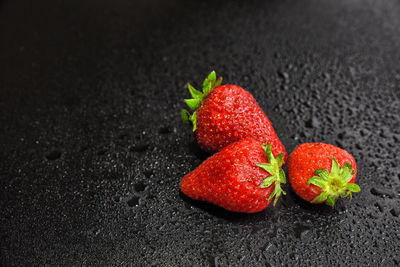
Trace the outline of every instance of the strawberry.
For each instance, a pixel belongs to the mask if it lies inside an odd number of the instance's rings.
[[[357,170],[356,163],[353,157],[346,151],[338,147],[329,144],[319,143],[306,143],[298,146],[291,154],[289,160],[289,179],[292,187],[298,196],[311,203],[324,203],[333,207],[337,199],[349,196],[352,198],[352,192],[360,192],[360,187],[354,183],[356,178]]]
[[[194,99],[185,99],[186,104],[195,112],[191,115],[186,109],[182,110],[181,115],[184,122],[193,125],[193,131],[198,144],[205,150],[211,152],[218,151],[230,144],[241,139],[248,138],[252,138],[264,143],[267,142],[272,145],[272,152],[274,157],[283,152],[285,164],[287,158],[287,154],[285,149],[274,130],[270,121],[263,111],[259,106],[252,95],[241,87],[234,85],[221,85],[222,78],[216,79],[216,74],[213,70],[203,83],[202,93],[188,84],[189,91]]]
[[[197,168],[182,178],[180,185],[181,191],[190,198],[197,200],[207,201],[232,211],[239,212],[253,213],[263,210],[270,204],[274,198],[274,206],[280,195],[285,193],[282,189],[280,184],[286,182],[285,174],[281,168],[283,164],[283,153],[281,153],[275,158],[271,151],[271,146],[251,138],[247,138],[236,142],[226,147],[206,160]]]

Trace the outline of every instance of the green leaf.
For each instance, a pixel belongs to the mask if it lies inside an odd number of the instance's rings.
[[[260,167],[269,173],[269,174],[274,175],[274,166],[272,164],[268,163],[256,163],[256,165]]]
[[[213,82],[216,80],[216,72],[214,71],[212,71],[207,78],[209,78],[207,79]]]
[[[281,153],[275,158],[272,153],[271,148],[271,144],[267,144],[266,141],[262,146],[266,154],[269,163],[256,163],[256,165],[262,168],[266,171],[272,175],[266,178],[263,182],[261,187],[267,187],[275,184],[273,192],[269,195],[268,200],[274,198],[274,207],[281,194],[286,194],[281,187],[281,183],[286,183],[286,177],[284,171],[280,168],[283,163],[283,153]]]
[[[337,200],[332,199],[331,197],[327,197],[326,202],[325,200],[325,204],[327,204],[329,206],[333,207],[336,201]]]
[[[352,193],[350,191],[348,194],[350,197],[350,202],[352,199]]]
[[[316,176],[320,176],[323,180],[328,180],[329,176],[329,172],[325,169],[317,169],[316,171],[315,169],[315,174]]]
[[[338,176],[339,176],[340,172],[339,173],[340,169],[339,171],[339,165],[336,159],[332,156],[332,162],[331,173],[330,171],[331,175]]]
[[[188,83],[187,85],[190,93],[193,98],[196,99],[202,99],[203,97],[203,93],[197,90],[192,86]]]
[[[197,127],[197,111],[196,111],[191,115],[190,120],[191,120],[193,125],[193,130],[192,130],[194,133]]]
[[[343,198],[348,197],[346,196],[351,195],[351,192],[347,190],[344,191],[343,190],[340,194],[340,197]]]
[[[283,170],[284,169],[279,169],[279,172],[280,182],[285,184],[286,182],[286,176]]]
[[[186,99],[184,100],[187,105],[188,105],[190,109],[195,110],[201,105],[201,100],[199,99]]]
[[[345,163],[340,170],[340,178],[345,181],[350,176],[350,179],[351,179],[350,173],[351,175],[351,165],[350,163],[350,167],[349,169],[348,163]]]
[[[266,188],[272,185],[275,181],[275,177],[273,176],[268,176],[270,177],[265,178],[260,186],[262,188]]]
[[[263,145],[262,143],[262,148],[265,152],[266,154],[266,151],[268,143],[266,141]]]
[[[190,114],[186,109],[182,109],[181,113],[181,117],[184,123],[190,125],[191,121],[190,119],[191,115]]]
[[[271,150],[271,144],[268,144],[265,148],[266,153],[268,161],[271,163],[274,163],[275,158],[274,157]]]
[[[207,85],[208,85],[209,82],[211,82],[211,86],[215,81],[216,79],[216,75],[215,71],[212,71],[204,81],[203,84],[203,88]]]
[[[350,191],[355,193],[360,192],[361,189],[360,188],[357,184],[351,183],[349,183],[344,186]]]
[[[327,199],[328,196],[327,196],[326,192],[322,192],[322,193],[311,201],[312,203],[316,203],[323,202]]]
[[[275,206],[281,194],[287,195],[285,194],[287,193],[283,191],[280,185],[280,183],[275,183],[275,187],[273,191],[268,198],[268,200],[273,199],[271,198],[275,198],[274,202],[273,203],[274,207]]]
[[[204,85],[202,91],[203,89],[203,95],[204,97],[208,95],[211,90],[213,89],[212,87],[212,83],[213,82],[209,81]]]
[[[310,178],[307,181],[307,185],[313,184],[317,186],[322,188],[324,186],[325,182],[325,181],[320,178],[322,177],[314,176]]]
[[[285,192],[281,190],[279,190],[275,195],[275,200],[274,198],[273,206],[275,206],[281,194]]]
[[[183,121],[187,124],[192,124],[193,126],[193,133],[196,129],[197,125],[197,111],[195,111],[191,116],[190,114],[187,110],[183,109],[181,112],[181,117]]]
[[[352,164],[350,163],[345,163],[342,167],[340,171],[340,176],[342,180],[346,183],[347,183],[351,180],[355,173],[355,172],[352,168]]]
[[[350,169],[348,170],[352,170],[352,163],[348,162],[348,163],[343,164],[342,169],[345,168]]]
[[[283,161],[284,157],[284,155],[281,151],[281,154],[280,152],[276,158],[277,163],[280,168],[283,164],[284,160]]]
[[[216,79],[216,75],[215,71],[212,71],[203,82],[202,92],[194,88],[191,84],[187,84],[189,92],[193,98],[194,99],[186,99],[184,100],[185,102],[191,110],[196,110],[200,107],[203,100],[207,95],[215,86],[219,86],[222,82],[222,78]],[[197,119],[196,116],[190,116],[189,112],[185,111],[181,111],[181,116],[182,120],[186,123],[189,123],[189,121],[192,121],[193,125],[193,132],[194,130],[195,132]]]
[[[273,191],[269,197],[268,200],[269,200],[276,196],[276,195],[279,191],[280,187],[275,184],[274,190]]]
[[[213,86],[213,88],[220,86],[222,83],[222,79],[223,81],[222,77],[219,77],[216,81]]]

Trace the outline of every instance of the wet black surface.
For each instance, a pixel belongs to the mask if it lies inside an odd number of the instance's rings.
[[[56,265],[216,266],[351,265],[394,266],[400,264],[399,239],[400,145],[400,3],[396,1],[231,1],[144,1],[140,4],[128,0],[92,1],[3,1],[0,6],[0,230],[1,266]],[[197,166],[208,156],[193,143],[190,131],[180,120],[179,113],[188,94],[184,86],[188,80],[197,86],[212,68],[227,81],[245,87],[253,94],[269,117],[289,153],[301,142],[320,141],[342,146],[353,154],[358,164],[358,182],[362,190],[351,203],[341,200],[335,208],[307,204],[297,197],[287,184],[288,195],[277,206],[253,215],[231,213],[209,204],[193,202],[178,191],[179,179]]]

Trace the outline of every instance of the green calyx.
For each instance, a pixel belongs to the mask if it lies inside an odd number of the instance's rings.
[[[185,102],[191,110],[195,110],[192,115],[188,110],[184,109],[181,111],[181,117],[183,121],[187,124],[193,124],[193,133],[196,129],[197,119],[197,110],[200,106],[203,101],[214,88],[220,86],[222,82],[222,77],[217,79],[215,71],[212,71],[204,81],[203,83],[202,92],[196,89],[188,83],[188,89],[193,99],[184,99]]]
[[[348,182],[353,178],[355,172],[352,168],[352,163],[346,163],[340,168],[338,163],[336,159],[332,156],[332,165],[330,173],[325,169],[319,169],[315,170],[315,176],[311,177],[307,182],[308,185],[312,184],[317,186],[321,188],[322,190],[321,194],[315,198],[310,202],[315,203],[324,202],[329,206],[333,207],[336,201],[339,197],[343,198],[349,196],[352,198],[352,193],[360,192],[360,188],[357,184]]]
[[[275,198],[273,203],[274,207],[279,198],[282,194],[286,196],[286,192],[281,188],[281,183],[286,184],[286,177],[284,172],[281,167],[283,165],[284,161],[283,162],[284,154],[279,152],[279,155],[275,158],[272,153],[271,148],[271,144],[264,143],[263,148],[265,150],[267,157],[269,163],[257,163],[256,165],[260,167],[272,175],[265,178],[260,186],[262,188],[267,188],[273,184],[275,185],[274,190],[271,194],[268,199]]]

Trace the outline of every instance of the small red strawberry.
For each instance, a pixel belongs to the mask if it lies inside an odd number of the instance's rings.
[[[193,124],[193,129],[197,142],[203,149],[211,152],[218,151],[230,144],[241,139],[247,138],[251,138],[271,144],[273,156],[277,156],[280,152],[284,154],[284,164],[287,159],[287,154],[283,145],[280,141],[273,128],[270,121],[263,111],[259,106],[252,95],[241,87],[234,85],[221,85],[222,78],[216,79],[216,74],[214,71],[204,80],[202,92],[198,91],[188,84],[188,89],[194,99],[185,99],[186,104],[195,112],[191,115],[186,109],[182,110],[181,115],[184,122]]]
[[[197,200],[207,201],[232,211],[239,212],[253,213],[265,209],[271,202],[274,198],[274,206],[280,195],[285,193],[282,189],[280,184],[286,182],[285,174],[281,168],[283,164],[283,153],[281,153],[275,158],[271,151],[271,145],[263,145],[263,143],[254,139],[247,138],[236,142],[226,147],[206,160],[196,169],[182,178],[180,185],[181,191],[190,198]]]
[[[333,145],[321,143],[306,143],[298,146],[291,154],[289,160],[289,179],[292,187],[298,196],[311,203],[324,203],[333,207],[338,198],[343,198],[349,196],[352,198],[352,193],[359,192],[361,188],[353,182],[355,182],[357,170],[354,158],[346,151]]]

